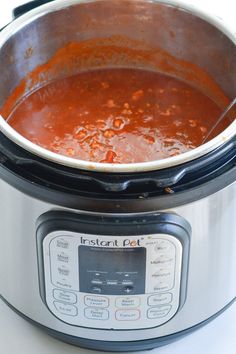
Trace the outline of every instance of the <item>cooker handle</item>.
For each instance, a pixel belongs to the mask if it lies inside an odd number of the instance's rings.
[[[16,18],[26,13],[31,10],[49,2],[53,1],[55,0],[34,0],[24,4],[17,7],[13,10],[13,17]]]

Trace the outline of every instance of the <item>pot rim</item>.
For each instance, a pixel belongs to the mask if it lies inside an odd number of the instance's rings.
[[[229,141],[236,135],[236,119],[220,134],[208,142],[194,149],[179,155],[159,160],[155,160],[147,162],[119,164],[115,164],[94,162],[76,159],[68,157],[52,152],[33,143],[21,135],[11,127],[0,114],[0,131],[13,142],[27,151],[52,162],[76,169],[99,172],[122,173],[144,172],[164,169],[182,164],[196,159],[203,156]],[[9,38],[15,33],[21,29],[26,25],[34,21],[38,18],[52,12],[71,6],[86,3],[103,1],[105,0],[59,0],[41,6],[29,12],[15,20],[0,32],[0,49]],[[190,13],[202,19],[211,24],[226,35],[236,45],[236,36],[232,27],[224,22],[220,17],[209,14],[193,5],[188,4],[184,1],[176,0],[145,0],[150,3],[160,3],[168,6],[172,6]],[[144,0],[135,0],[139,2]]]

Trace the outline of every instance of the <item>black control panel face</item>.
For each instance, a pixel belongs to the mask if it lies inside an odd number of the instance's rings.
[[[81,245],[79,248],[79,281],[80,291],[86,293],[91,293],[109,295],[122,295],[141,294],[145,293],[146,256],[146,248],[142,247],[138,248],[112,248],[90,247]]]
[[[186,291],[188,260],[191,227],[183,218],[174,214],[159,214],[142,217],[134,216],[128,218],[123,216],[117,217],[102,217],[102,223],[98,216],[94,217],[69,213],[54,212],[46,215],[39,225],[37,232],[40,288],[41,296],[51,313],[59,320],[73,326],[98,329],[127,330],[145,329],[160,326],[170,320],[179,310],[184,303]]]

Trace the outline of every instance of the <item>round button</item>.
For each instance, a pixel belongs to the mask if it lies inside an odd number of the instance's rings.
[[[129,294],[133,292],[133,287],[131,286],[127,286],[124,288],[124,292],[127,294]]]
[[[95,286],[91,288],[91,291],[94,293],[100,294],[102,291],[101,287]]]

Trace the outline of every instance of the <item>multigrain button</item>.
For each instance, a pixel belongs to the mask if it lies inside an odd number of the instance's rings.
[[[61,290],[57,289],[54,289],[53,292],[53,297],[57,300],[64,302],[67,302],[73,304],[77,302],[77,298],[76,294],[75,294],[71,292]]]
[[[85,296],[84,301],[86,306],[93,307],[105,308],[109,306],[109,302],[108,298],[104,297],[94,296]]]
[[[78,312],[76,307],[72,305],[67,304],[58,302],[56,301],[54,301],[54,305],[57,311],[61,313],[62,314],[69,316],[76,316]]]
[[[120,308],[124,308],[139,307],[140,303],[140,298],[134,297],[121,297],[116,299],[116,307]]]
[[[115,315],[117,320],[120,321],[135,321],[139,319],[140,317],[140,311],[138,310],[117,310]]]
[[[166,305],[155,307],[150,308],[147,312],[147,317],[150,319],[154,319],[161,318],[167,316],[171,309],[171,306],[169,305]]]
[[[84,311],[85,317],[89,319],[96,320],[108,320],[109,316],[109,312],[107,310],[103,309],[90,308],[86,308]]]
[[[155,259],[151,261],[151,265],[157,265],[155,266],[165,265],[169,265],[174,262],[174,258],[175,259],[173,255],[168,253],[164,254],[161,254]]]
[[[172,294],[170,293],[160,293],[155,295],[149,296],[148,301],[148,305],[151,306],[161,305],[170,303],[172,300]]]

